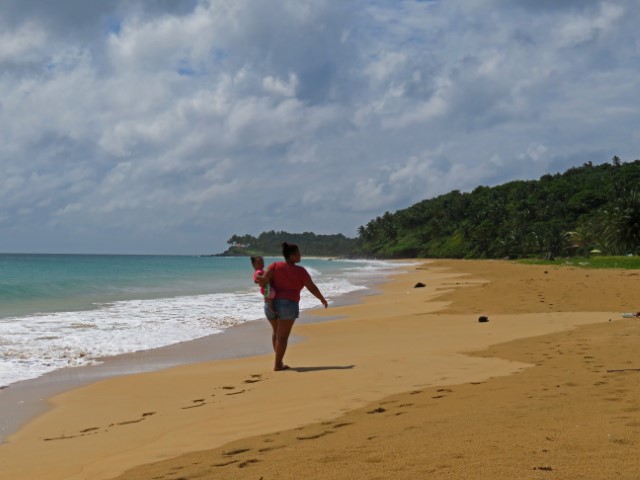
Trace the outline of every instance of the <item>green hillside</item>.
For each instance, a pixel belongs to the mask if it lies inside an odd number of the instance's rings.
[[[231,246],[223,255],[260,255],[281,256],[281,242],[285,241],[299,245],[303,254],[307,256],[353,256],[357,248],[356,239],[348,238],[341,234],[329,235],[318,235],[310,232],[300,233],[290,233],[282,231],[270,231],[261,233],[257,238],[251,235],[233,235],[226,243]]]
[[[358,229],[358,252],[365,256],[386,257],[477,258],[503,258],[575,256],[598,250],[605,254],[640,254],[640,160],[624,164],[615,156],[611,163],[595,166],[590,163],[553,175],[548,174],[535,181],[515,181],[494,187],[478,187],[470,193],[454,191],[438,197],[422,201],[408,208],[377,217]]]
[[[353,239],[340,235],[317,235],[313,233],[264,232],[257,237],[250,235],[234,235],[226,242],[231,246],[223,255],[280,255],[280,242],[285,241],[299,244],[305,255],[322,256],[350,256],[384,258],[547,258],[585,256],[593,252],[608,255],[640,254],[640,159],[625,164],[615,156],[611,163],[594,166],[590,162],[562,173],[544,175],[539,180],[514,181],[493,187],[480,186],[468,193],[454,191],[431,199],[427,199],[394,213],[387,212],[358,228],[358,239]]]

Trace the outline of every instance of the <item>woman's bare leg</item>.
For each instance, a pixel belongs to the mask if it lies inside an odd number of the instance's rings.
[[[289,368],[283,363],[283,360],[287,347],[290,334],[295,321],[296,320],[277,319],[277,327],[275,333],[275,361],[274,370],[277,371]]]
[[[276,348],[276,340],[277,324],[277,320],[270,320],[271,319],[268,320],[272,328],[272,344],[274,352],[275,352]]]

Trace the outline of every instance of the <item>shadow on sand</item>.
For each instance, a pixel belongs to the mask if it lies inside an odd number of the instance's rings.
[[[345,366],[327,366],[305,367],[291,367],[290,370],[302,373],[317,371],[330,370],[344,370],[353,369],[356,365],[347,365]]]

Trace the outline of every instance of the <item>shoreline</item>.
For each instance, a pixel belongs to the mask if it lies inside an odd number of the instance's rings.
[[[100,358],[98,364],[75,367],[68,367],[53,371],[36,378],[16,382],[0,389],[0,411],[4,413],[0,419],[0,446],[13,434],[29,421],[51,409],[49,399],[57,395],[109,378],[155,371],[182,365],[219,360],[241,358],[262,355],[270,353],[271,347],[261,324],[264,319],[260,318],[229,327],[221,332],[196,339],[147,350],[125,353],[120,355]],[[364,289],[356,290],[331,299],[334,303],[332,307],[349,305],[359,303],[364,296],[376,294],[379,281],[369,281]],[[326,317],[315,316],[310,313],[320,307],[303,310],[297,324],[302,324],[332,320],[333,316]],[[292,344],[301,341],[294,332],[290,340]]]
[[[442,386],[488,383],[492,378],[513,379],[531,370],[535,362],[470,354],[497,345],[575,330],[578,325],[607,324],[619,309],[610,306],[622,297],[602,297],[596,312],[575,307],[599,302],[596,296],[570,298],[561,305],[549,302],[549,297],[568,292],[550,283],[551,277],[571,276],[571,285],[578,286],[585,272],[552,271],[500,262],[433,261],[424,267],[407,267],[407,274],[396,275],[381,287],[382,294],[364,297],[361,304],[332,308],[331,315],[345,315],[340,320],[299,325],[293,332],[307,340],[290,346],[295,365],[291,372],[276,374],[268,371],[269,359],[263,356],[212,362],[105,380],[55,397],[55,409],[28,424],[0,448],[0,455],[13,478],[111,478],[135,466],[149,473],[152,462],[177,460],[197,450],[217,451],[231,442],[284,432],[292,428],[317,429],[317,423],[334,419],[392,395],[409,395]],[[589,273],[591,283],[601,288],[604,279],[614,281],[619,274]],[[26,459],[37,448],[43,465],[30,465]],[[623,278],[624,286],[639,286],[637,277]],[[478,311],[489,314],[489,323],[478,324]],[[426,281],[426,288],[412,289],[416,280]],[[270,417],[265,416],[259,405],[270,405]],[[505,279],[512,289],[506,292],[499,283]],[[128,405],[118,405],[116,399],[127,397]]]

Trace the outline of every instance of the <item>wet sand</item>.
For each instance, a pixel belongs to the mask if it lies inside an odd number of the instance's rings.
[[[637,310],[640,277],[634,271],[598,270],[528,266],[496,261],[439,261],[412,268],[382,287],[382,294],[365,297],[362,304],[331,308],[326,314],[347,316],[343,319],[294,327],[296,335],[305,339],[291,346],[286,361],[295,368],[286,372],[271,372],[271,355],[202,363],[101,381],[53,398],[54,409],[29,423],[0,448],[0,458],[6,478],[191,478],[324,478],[535,478],[639,478],[640,468],[637,451],[640,434],[640,358],[637,353],[640,320],[620,319],[621,312]],[[488,316],[488,323],[477,322],[480,315]],[[420,280],[426,288],[412,288]]]

